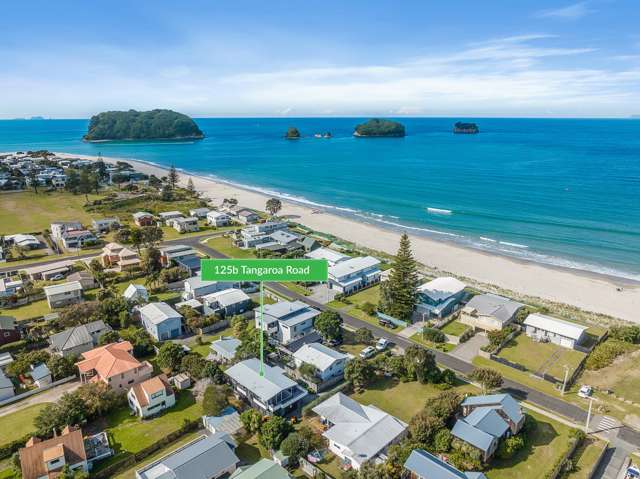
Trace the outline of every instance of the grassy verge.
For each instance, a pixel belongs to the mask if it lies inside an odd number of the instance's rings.
[[[410,340],[428,348],[442,350],[440,351],[448,352],[454,349],[455,345],[448,343],[436,343],[424,339],[422,333],[418,332],[413,335],[409,338]]]
[[[233,245],[231,238],[221,236],[219,237],[212,238],[207,241],[208,246],[229,257],[242,259],[247,258],[256,258],[253,250],[242,249]]]
[[[0,313],[1,313],[15,317],[19,321],[40,317],[53,312],[49,307],[46,300],[42,300],[36,301],[26,305],[11,309],[0,309]]]
[[[34,420],[40,411],[50,403],[42,403],[30,406],[8,415],[0,416],[0,446],[4,445],[21,438],[35,431]]]
[[[601,456],[602,451],[606,448],[607,443],[599,439],[588,437],[576,451],[572,458],[574,462],[574,470],[571,472],[562,476],[562,479],[589,479],[593,470],[596,466],[596,462]]]

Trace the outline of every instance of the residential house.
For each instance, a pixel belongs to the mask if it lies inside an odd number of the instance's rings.
[[[191,385],[191,380],[190,376],[186,373],[180,373],[170,378],[169,377],[169,381],[177,390],[183,390],[189,388]]]
[[[184,215],[179,211],[170,211],[168,212],[163,212],[158,214],[158,216],[163,223],[167,226],[171,226],[173,221],[174,220],[180,218],[184,218]]]
[[[9,364],[13,363],[14,359],[10,352],[3,352],[5,353],[0,353],[0,371],[5,371],[5,370]]]
[[[207,224],[216,227],[222,227],[231,224],[231,217],[227,214],[223,212],[215,211],[209,211],[206,216],[207,220]]]
[[[0,369],[0,401],[3,401],[12,397],[16,394],[15,393],[12,381],[5,374],[3,369]]]
[[[512,322],[515,318],[518,311],[524,306],[523,304],[495,294],[490,293],[475,295],[462,310],[459,321],[470,326],[486,331],[501,330]]]
[[[560,319],[536,313],[528,315],[523,323],[527,336],[531,337],[537,341],[546,342],[550,342],[567,348],[574,349],[579,346],[586,336],[586,331],[588,327]]]
[[[82,222],[78,221],[64,221],[62,222],[57,222],[51,223],[50,227],[51,235],[55,240],[61,240],[64,234],[70,231],[79,230],[83,230]]]
[[[15,317],[0,315],[0,345],[2,345],[14,342],[20,340],[22,336],[21,332],[17,325]]]
[[[61,238],[62,245],[66,248],[82,248],[90,244],[93,244],[97,242],[96,236],[91,232],[87,230],[71,230],[64,233]]]
[[[321,343],[312,343],[301,346],[298,350],[293,353],[294,363],[298,369],[304,364],[310,364],[315,368],[317,377],[323,382],[339,379],[344,376],[344,370],[346,363],[354,357],[349,354],[345,354],[326,346]]]
[[[242,430],[243,426],[238,412],[233,406],[228,406],[222,410],[220,414],[216,416],[203,416],[202,419],[204,428],[211,434],[222,433],[226,433],[232,435],[238,434]]]
[[[92,226],[93,230],[100,234],[108,233],[110,231],[119,227],[120,225],[118,218],[104,218],[102,219],[96,219],[92,220]]]
[[[134,385],[127,393],[128,402],[130,407],[135,414],[142,418],[150,417],[174,406],[176,401],[174,392],[165,375],[161,374]]]
[[[208,360],[225,363],[233,360],[235,356],[237,348],[241,345],[241,341],[239,339],[232,337],[227,337],[221,336],[220,338],[211,342],[210,346],[211,352],[207,357]]]
[[[224,432],[211,435],[203,435],[193,440],[155,461],[135,471],[135,479],[211,479],[226,478],[235,471],[240,461],[234,452],[236,444],[232,437]]]
[[[313,238],[307,236],[300,240],[299,242],[305,251],[306,252],[308,253],[318,249],[321,247],[321,244]]]
[[[103,247],[101,258],[102,263],[105,268],[114,269],[120,272],[132,269],[139,266],[141,262],[139,255],[134,251],[118,243],[112,242]]]
[[[192,299],[199,299],[209,294],[235,287],[235,283],[212,281],[206,281],[202,280],[201,275],[199,274],[190,278],[189,278],[184,281],[184,290],[181,297],[185,300]]]
[[[28,373],[36,387],[41,388],[49,385],[53,382],[51,372],[45,363],[40,363],[30,365],[30,370]]]
[[[185,233],[199,231],[198,217],[181,217],[171,220],[171,224],[174,229],[180,233]]]
[[[385,453],[388,447],[398,442],[406,436],[407,424],[395,417],[383,411],[372,405],[366,406],[339,392],[313,408],[314,412],[320,416],[321,420],[329,428],[322,434],[329,441],[329,450],[339,457],[346,464],[357,470],[365,463]]]
[[[176,338],[182,335],[183,331],[182,320],[183,316],[166,303],[162,302],[153,302],[139,308],[139,312],[141,320],[143,326],[155,340],[160,341]]]
[[[479,472],[462,472],[438,457],[422,449],[414,449],[404,463],[405,472],[402,477],[405,479],[487,479],[483,473]]]
[[[249,226],[241,230],[239,242],[242,247],[247,248],[252,248],[265,243],[275,243],[271,235],[277,231],[283,231],[288,229],[288,224],[285,222],[266,222]]]
[[[439,277],[418,287],[418,301],[416,307],[416,313],[424,320],[431,318],[442,318],[447,316],[454,312],[457,307],[465,296],[465,284],[453,277]]]
[[[112,328],[101,320],[97,320],[89,323],[84,324],[64,330],[49,337],[50,347],[51,352],[59,355],[63,357],[74,355],[79,355],[82,353],[90,350],[97,346],[102,335],[112,330]]]
[[[204,310],[203,304],[198,300],[194,299],[190,299],[190,300],[178,302],[179,303],[175,303],[174,308],[176,311],[180,311],[181,307],[187,306],[191,308],[201,314],[203,314]]]
[[[150,226],[155,226],[155,217],[150,213],[141,211],[133,214],[134,223],[139,227]]]
[[[210,208],[203,207],[199,208],[189,209],[189,216],[194,217],[202,219],[206,218],[209,212],[210,212]]]
[[[281,368],[265,365],[261,376],[261,362],[257,359],[251,358],[234,365],[224,371],[230,381],[237,396],[244,399],[253,407],[257,408],[264,414],[284,415],[289,412],[296,410],[307,395],[307,391],[286,376]]]
[[[10,245],[14,245],[31,250],[41,248],[42,244],[34,235],[28,234],[15,234],[13,235],[8,235],[4,237],[4,241]]]
[[[23,285],[23,281],[20,279],[14,279],[10,277],[0,278],[0,297],[5,297],[14,295],[18,293],[22,289]]]
[[[145,303],[149,301],[149,297],[147,289],[143,285],[139,284],[130,283],[123,293],[123,297],[129,301],[140,304]]]
[[[70,282],[44,287],[44,292],[50,309],[59,308],[73,304],[75,304],[83,301],[83,290],[82,285],[76,281],[74,282]]]
[[[174,260],[176,266],[182,269],[187,272],[190,277],[195,276],[199,274],[201,270],[201,258],[197,256],[186,256],[188,257],[181,258]]]
[[[79,271],[68,275],[67,279],[72,282],[75,281],[79,282],[82,286],[84,290],[96,288],[97,284],[94,277],[90,272],[86,271]]]
[[[66,260],[50,264],[25,268],[25,271],[31,280],[49,280],[60,275],[66,275],[70,270],[74,262],[70,260]]]
[[[328,284],[330,289],[336,290],[340,293],[346,294],[350,294],[374,284],[380,282],[380,261],[372,256],[356,257],[340,262],[329,268],[329,279]]]
[[[244,292],[240,289],[235,288],[232,288],[208,294],[202,297],[203,311],[205,315],[217,314],[223,317],[229,317],[243,313],[250,309],[252,302],[251,298]]]
[[[82,353],[83,360],[76,363],[80,373],[80,378],[82,383],[101,381],[117,391],[126,391],[133,385],[148,379],[153,374],[153,367],[147,360],[141,363],[132,356],[133,347],[129,341],[111,343],[86,352]]]
[[[245,466],[236,470],[236,472],[231,475],[229,479],[290,479],[291,477],[285,468],[271,460],[263,458],[254,464],[249,466]]]
[[[255,212],[251,210],[247,209],[240,209],[236,211],[236,216],[238,221],[243,224],[255,224],[260,220],[260,216]]]
[[[498,394],[471,396],[465,398],[461,405],[464,417],[470,415],[475,409],[482,408],[491,408],[497,411],[508,424],[512,434],[518,434],[524,425],[525,417],[519,404],[510,394],[502,393]]]
[[[281,301],[276,303],[263,306],[262,325],[261,324],[260,308],[254,309],[255,315],[255,328],[262,329],[267,332],[269,336],[283,345],[289,344],[314,331],[313,326],[314,320],[321,312],[305,303],[297,300],[298,301]]]
[[[190,257],[199,258],[198,254],[191,246],[185,245],[173,245],[160,248],[161,257],[160,257],[162,265],[165,267],[171,266],[173,262]]]
[[[89,472],[89,466],[82,430],[66,426],[61,434],[47,440],[42,440],[36,437],[29,439],[24,447],[19,450],[20,463],[23,479],[38,479],[59,477],[65,465],[72,471],[79,470]]]

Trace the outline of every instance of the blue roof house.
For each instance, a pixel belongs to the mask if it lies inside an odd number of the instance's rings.
[[[483,473],[479,472],[462,472],[439,458],[422,449],[414,449],[410,455],[404,465],[408,478],[413,479],[487,479]]]
[[[182,324],[182,315],[176,311],[170,306],[163,302],[156,302],[145,305],[139,309],[142,324],[147,331],[158,341],[162,341],[175,338],[181,336],[183,331]]]

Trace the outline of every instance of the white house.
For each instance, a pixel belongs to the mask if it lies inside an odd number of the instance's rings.
[[[465,284],[457,279],[452,277],[439,277],[418,287],[418,301],[416,307],[416,311],[424,319],[428,319],[432,317],[441,318],[447,316],[453,312],[460,303],[464,295]]]
[[[158,341],[162,341],[179,337],[182,333],[183,329],[182,322],[183,317],[169,305],[163,302],[155,302],[145,305],[139,309],[140,316],[143,327]]]
[[[81,248],[85,246],[90,243],[95,243],[97,240],[96,236],[91,232],[87,230],[69,230],[62,234],[61,240],[62,244],[65,248]]]
[[[190,278],[189,278],[184,281],[184,290],[182,294],[182,300],[199,299],[207,295],[220,291],[234,287],[235,283],[202,280],[201,275],[199,274]]]
[[[119,220],[116,218],[105,218],[101,219],[92,219],[92,228],[98,233],[104,233],[108,232],[113,228],[119,226]]]
[[[334,289],[343,294],[350,294],[380,281],[380,261],[372,256],[356,257],[340,262],[329,268],[329,288]]]
[[[12,235],[8,235],[3,238],[5,242],[25,248],[31,249],[35,249],[40,248],[41,244],[39,240],[33,235],[27,234],[16,234]]]
[[[58,240],[62,239],[63,234],[73,230],[82,230],[83,228],[81,221],[65,221],[63,222],[55,222],[50,224],[51,235],[54,239]]]
[[[314,412],[319,415],[322,421],[329,428],[322,434],[329,442],[329,449],[355,470],[359,470],[363,464],[385,453],[389,446],[395,444],[405,437],[407,429],[406,423],[372,405],[368,406],[362,405],[340,392],[313,408]]]
[[[148,302],[149,298],[148,291],[143,285],[130,283],[123,293],[123,297],[128,300],[132,302],[140,303],[144,303]]]
[[[198,217],[182,217],[171,220],[173,228],[180,233],[194,232],[199,230]]]
[[[242,229],[240,233],[240,242],[242,247],[247,248],[252,248],[265,243],[275,243],[275,241],[271,235],[277,231],[288,230],[288,224],[285,222],[266,222],[264,223],[255,224]]]
[[[527,336],[531,337],[538,341],[548,341],[564,347],[573,349],[582,342],[586,334],[588,327],[560,319],[536,313],[527,316],[524,322],[523,322]]]
[[[175,404],[175,394],[165,375],[159,375],[146,380],[133,386],[127,393],[127,397],[129,405],[133,412],[140,417],[145,418],[157,414],[166,409],[173,407]]]
[[[303,364],[309,364],[315,367],[317,377],[323,381],[327,381],[337,377],[343,377],[345,364],[354,356],[342,353],[320,343],[312,343],[304,345],[294,352],[293,356],[295,364],[298,368]]]
[[[185,216],[179,211],[170,211],[168,212],[163,212],[158,214],[158,216],[163,223],[167,226],[171,226],[173,221],[174,220],[178,218],[182,218]]]
[[[233,360],[235,356],[237,348],[241,345],[241,341],[239,339],[232,337],[227,337],[221,336],[220,338],[211,342],[210,346],[211,352],[207,357],[208,360],[219,362],[229,362]]]
[[[275,339],[281,344],[285,345],[297,340],[314,331],[313,326],[314,320],[321,312],[301,301],[281,301],[276,303],[263,306],[263,323],[261,328],[260,319],[260,308],[255,308],[255,328],[262,329],[267,332],[269,336]]]
[[[51,309],[58,308],[83,301],[83,289],[81,283],[77,281],[43,287],[50,310]]]
[[[211,209],[205,207],[190,209],[188,214],[192,217],[201,218],[206,218],[210,210]]]
[[[205,315],[218,314],[223,317],[229,317],[243,313],[250,309],[252,302],[250,297],[240,289],[235,288],[232,288],[208,294],[202,297],[203,309]]]
[[[206,216],[208,224],[212,226],[219,227],[226,226],[231,223],[231,217],[227,214],[223,212],[215,211],[209,211]]]
[[[340,263],[349,259],[350,257],[341,253],[336,251],[329,248],[322,247],[308,252],[303,256],[310,259],[322,259],[327,260],[329,267],[332,267]]]

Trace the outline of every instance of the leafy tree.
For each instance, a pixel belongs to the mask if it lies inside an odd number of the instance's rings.
[[[160,346],[157,357],[157,363],[159,367],[167,370],[176,371],[179,369],[182,360],[186,353],[181,345],[168,341]]]
[[[175,190],[179,182],[179,176],[174,165],[171,165],[167,178],[168,184],[171,190]]]
[[[260,425],[259,438],[260,443],[268,450],[277,450],[284,439],[288,435],[292,428],[292,427],[288,421],[282,417],[278,416],[271,416]]]
[[[444,391],[434,398],[427,400],[424,409],[428,414],[440,419],[445,423],[446,423],[453,419],[463,399],[456,391]]]
[[[206,361],[202,373],[203,377],[211,379],[214,383],[219,384],[223,384],[225,381],[225,376],[219,364],[211,361]]]
[[[99,339],[99,345],[104,345],[109,344],[120,341],[120,334],[115,330],[111,330],[101,335]]]
[[[163,239],[164,233],[162,229],[156,226],[147,226],[142,228],[142,233],[143,243],[147,248],[158,245]]]
[[[154,350],[154,340],[148,332],[142,328],[138,328],[131,326],[125,329],[121,329],[119,332],[123,340],[128,341],[132,344],[134,356],[138,358],[148,356],[152,354]]]
[[[368,345],[374,343],[374,337],[371,331],[367,327],[363,327],[356,330],[354,334],[354,337],[357,343],[366,344]]]
[[[275,216],[281,209],[282,208],[282,204],[280,200],[276,198],[271,198],[267,200],[266,205],[266,210],[272,215],[270,216]]]
[[[297,466],[299,459],[307,454],[311,446],[305,438],[296,432],[292,432],[284,439],[280,445],[280,449],[284,455],[289,457],[289,460],[292,466]]]
[[[452,443],[453,451],[447,455],[450,463],[461,471],[481,471],[484,467],[481,451],[462,441],[455,439]]]
[[[41,410],[34,420],[34,424],[37,430],[38,436],[49,436],[55,431],[59,431],[68,425],[72,425],[79,424],[87,418],[85,405],[81,398],[76,394],[72,393],[64,393],[57,403],[48,404],[45,408]]]
[[[390,446],[387,452],[387,460],[384,466],[387,476],[385,477],[398,478],[402,477],[402,473],[404,472],[404,464],[413,450],[422,446],[407,439],[406,439],[398,443]]]
[[[434,373],[439,374],[434,354],[429,350],[417,345],[413,345],[406,349],[405,354],[407,373],[410,378],[414,378],[423,384],[429,382],[433,377]]]
[[[325,340],[340,340],[342,336],[342,319],[339,314],[333,311],[323,311],[316,319],[314,325],[315,328],[323,338]]]
[[[242,360],[254,357],[260,357],[260,336],[262,333],[263,339],[264,353],[266,355],[273,351],[273,347],[268,343],[268,337],[266,332],[249,326],[241,335],[238,339],[240,339],[241,343],[236,350],[235,359]]]
[[[244,428],[249,434],[253,434],[259,431],[260,427],[262,423],[262,414],[255,409],[251,408],[246,410],[240,414],[240,419],[242,423]]]
[[[521,433],[517,435],[511,436],[501,441],[499,445],[498,449],[496,453],[497,457],[501,459],[508,459],[514,456],[517,452],[525,447],[525,441]]]
[[[640,326],[634,325],[628,326],[614,326],[610,328],[609,332],[609,336],[614,339],[633,344],[637,344],[640,343]]]
[[[154,175],[150,175],[149,178],[149,186],[150,186],[157,189],[161,187],[162,185],[162,181]]]
[[[104,297],[98,304],[97,309],[92,316],[92,320],[102,320],[113,327],[119,327],[121,323],[121,315],[123,314],[128,318],[130,314],[128,301],[123,296]]]
[[[450,450],[453,437],[450,431],[446,428],[441,428],[443,429],[438,430],[434,436],[433,443],[433,447],[436,452],[441,453],[445,453]]]
[[[417,301],[417,285],[418,279],[417,264],[413,256],[411,249],[411,241],[406,233],[401,236],[399,248],[394,261],[392,270],[388,280],[382,283],[381,288],[381,292],[380,309],[385,313],[393,317],[404,320],[410,320]]]
[[[489,391],[497,389],[501,387],[503,383],[503,378],[501,374],[497,371],[490,368],[477,368],[471,373],[469,377],[474,381],[478,382],[482,386],[483,394],[485,394]]]
[[[412,439],[417,442],[429,447],[433,444],[434,439],[437,432],[445,426],[444,422],[441,418],[431,415],[427,410],[422,410],[415,415],[410,421],[409,426],[409,431]]]
[[[28,177],[30,185],[33,187],[35,195],[36,194],[38,194],[38,184],[37,171],[34,169],[30,169],[29,174],[28,172]]]
[[[310,378],[310,379],[316,377],[317,371],[315,367],[311,364],[304,362],[299,366],[298,370],[303,377]]]
[[[195,196],[196,192],[195,187],[193,181],[191,177],[189,177],[186,188],[188,192],[191,196]]]
[[[65,185],[65,189],[73,193],[74,195],[78,193],[79,186],[80,180],[79,175],[77,171],[73,169],[67,171],[66,176],[67,177]]]
[[[161,257],[161,253],[157,248],[153,247],[148,247],[143,253],[141,259],[141,266],[145,274],[149,275],[160,272],[162,268]]]
[[[348,362],[344,369],[344,375],[345,379],[353,384],[354,388],[358,390],[363,389],[368,385],[372,378],[374,373],[372,365],[367,361],[358,357]]]
[[[201,379],[204,374],[204,369],[207,362],[203,357],[198,354],[194,353],[190,353],[185,355],[182,359],[180,365],[180,370],[188,373],[195,379]]]
[[[424,339],[431,342],[436,343],[444,343],[446,340],[446,336],[441,330],[433,328],[428,327],[424,326],[422,334]]]
[[[144,241],[144,233],[142,228],[137,227],[133,227],[130,231],[129,237],[129,241],[137,250],[138,254],[140,254],[140,248]]]
[[[120,394],[103,382],[94,382],[82,385],[77,389],[76,394],[82,401],[84,405],[84,411],[88,418],[94,418],[103,416],[109,412],[123,405],[126,401],[126,397]]]
[[[32,351],[19,353],[15,358],[14,361],[7,366],[6,371],[8,375],[16,377],[25,374],[30,371],[30,366],[42,363],[46,363],[50,359],[50,354],[44,350],[36,350]]]
[[[89,202],[88,198],[88,194],[92,191],[92,184],[89,171],[85,167],[80,171],[78,187],[78,192],[85,195],[85,199],[87,203]]]
[[[169,184],[165,184],[162,188],[160,196],[160,199],[165,202],[169,202],[173,200],[174,199],[173,192]]]
[[[76,370],[75,365],[76,356],[71,356],[63,357],[56,355],[52,355],[47,362],[47,366],[51,373],[53,378],[53,380],[57,380],[69,377],[75,375]]]
[[[229,405],[228,398],[229,391],[227,386],[217,385],[208,385],[204,392],[202,407],[203,407],[203,413],[208,416],[218,416]]]

